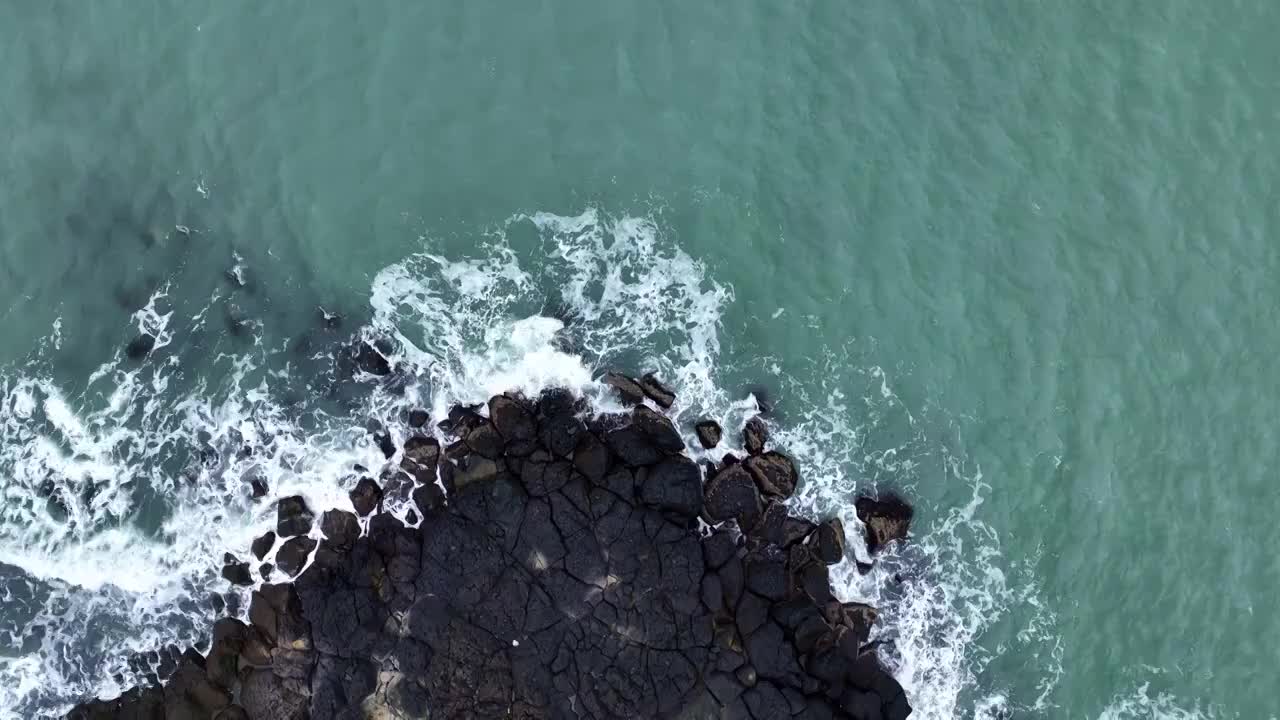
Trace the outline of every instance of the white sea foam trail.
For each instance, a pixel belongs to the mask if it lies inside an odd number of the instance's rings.
[[[718,418],[733,443],[743,422],[758,410],[756,400],[735,389],[756,360],[720,357],[719,331],[723,311],[735,296],[645,217],[611,217],[590,209],[575,217],[540,213],[511,217],[473,247],[469,257],[447,256],[433,244],[380,272],[371,285],[368,339],[385,339],[396,371],[390,380],[360,379],[361,392],[337,392],[299,374],[303,360],[261,338],[248,352],[211,357],[200,367],[176,361],[205,314],[175,313],[164,289],[135,318],[136,330],[156,335],[158,349],[141,365],[117,355],[72,390],[39,372],[0,369],[0,555],[0,718],[53,716],[87,695],[114,696],[165,663],[164,648],[204,647],[208,626],[219,612],[243,612],[245,591],[229,591],[219,572],[224,551],[243,556],[253,537],[274,526],[274,499],[301,493],[315,509],[347,506],[356,463],[376,474],[385,462],[366,432],[372,418],[402,441],[406,410],[425,406],[440,418],[452,404],[481,402],[497,391],[568,386],[604,405],[613,402],[591,379],[604,367],[657,372],[679,392],[673,414],[686,430],[701,416]],[[1000,704],[997,694],[977,687],[982,630],[1014,604],[1034,601],[1034,588],[1006,575],[997,538],[980,522],[984,480],[955,461],[946,464],[949,480],[970,485],[973,501],[921,528],[905,552],[882,559],[875,572],[862,577],[846,562],[834,576],[844,597],[871,599],[884,608],[877,636],[895,641],[890,654],[920,718],[976,716]],[[883,373],[834,356],[839,372],[795,379],[765,370],[797,413],[774,428],[779,443],[797,458],[806,481],[794,505],[812,514],[841,513],[852,536],[858,527],[849,502],[862,489],[935,481],[918,473],[921,459],[942,454],[916,431],[905,444],[879,442],[878,427],[912,423]],[[253,502],[248,492],[251,479],[267,484],[269,497]],[[912,581],[895,586],[893,573],[910,570]],[[1052,645],[1046,625],[1033,641]],[[296,397],[309,384],[314,396]]]

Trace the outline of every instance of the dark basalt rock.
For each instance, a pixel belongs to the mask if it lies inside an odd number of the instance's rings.
[[[424,427],[429,420],[430,416],[426,409],[418,408],[414,408],[408,412],[408,423],[410,427],[417,429]]]
[[[382,489],[371,477],[361,477],[356,486],[348,495],[357,514],[363,516],[367,515],[380,508],[383,495]]]
[[[660,381],[653,372],[642,376],[637,382],[645,396],[654,401],[660,408],[669,409],[674,403],[676,397],[674,391]]]
[[[845,537],[843,525],[839,518],[832,518],[819,525],[815,534],[815,547],[817,556],[828,565],[839,563],[844,557],[845,549]]]
[[[235,557],[228,554],[224,560],[224,564],[221,573],[222,577],[232,584],[239,586],[251,586],[253,581],[248,563],[237,560]]]
[[[743,431],[743,448],[751,455],[757,455],[763,452],[764,448],[769,436],[767,427],[763,421],[758,417],[752,417],[745,425]]]
[[[441,453],[437,444],[405,445],[405,455],[439,468],[439,482],[416,484],[411,493],[422,522],[414,528],[379,510],[381,489],[366,477],[351,494],[357,512],[370,515],[364,535],[354,514],[332,509],[321,516],[322,543],[305,536],[312,519],[299,497],[282,500],[280,535],[298,535],[283,542],[273,558],[292,584],[264,584],[251,595],[247,625],[231,618],[218,621],[207,660],[191,651],[172,661],[168,685],[131,691],[115,701],[85,703],[71,712],[73,718],[286,718],[509,717],[533,720],[574,717],[681,718],[874,718],[900,720],[911,712],[901,688],[880,665],[867,641],[876,610],[832,598],[826,563],[843,554],[843,533],[837,520],[817,525],[788,516],[780,497],[795,487],[764,470],[795,467],[778,453],[755,454],[748,463],[726,465],[706,486],[667,418],[642,405],[627,414],[575,424],[580,412],[569,393],[549,393],[533,404],[506,395],[490,400],[490,418],[453,424],[460,440]],[[695,519],[728,523],[702,536]]]
[[[790,458],[778,452],[771,451],[761,454],[749,456],[742,464],[755,481],[762,494],[785,499],[793,495],[797,482],[798,474]]]
[[[277,534],[281,537],[288,537],[296,535],[304,535],[310,531],[314,516],[302,496],[291,496],[279,500],[277,506]]]
[[[717,446],[721,441],[723,432],[721,426],[715,420],[705,420],[698,422],[695,426],[695,433],[698,438],[701,445],[704,449],[711,449]]]
[[[602,378],[602,382],[614,389],[624,404],[631,405],[639,405],[643,403],[646,396],[644,389],[636,380],[620,373],[608,373]]]
[[[880,499],[861,497],[855,501],[855,511],[865,527],[865,537],[868,551],[874,554],[890,542],[906,538],[913,515],[913,507],[894,495],[888,495]]]
[[[269,531],[254,540],[251,545],[251,550],[253,554],[258,560],[262,560],[275,544],[276,534]]]
[[[312,550],[316,548],[316,540],[305,536],[298,536],[287,540],[275,554],[276,566],[290,577],[296,576],[304,567]]]

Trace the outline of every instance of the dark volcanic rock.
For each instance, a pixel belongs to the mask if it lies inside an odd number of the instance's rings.
[[[279,500],[277,506],[277,534],[281,537],[288,537],[296,535],[304,535],[310,531],[314,516],[302,496],[291,496]]]
[[[424,427],[429,420],[430,416],[426,409],[418,408],[414,408],[408,412],[408,424],[413,428],[418,429]]]
[[[755,525],[762,511],[760,493],[750,474],[740,465],[735,465],[721,471],[706,485],[704,501],[705,512],[710,522],[720,522],[732,519],[737,519],[740,527],[750,528]]]
[[[361,477],[356,486],[349,494],[350,499],[357,514],[361,516],[365,516],[380,508],[383,495],[382,489],[371,477]]]
[[[720,442],[722,438],[722,428],[715,420],[705,420],[698,422],[695,426],[695,432],[703,449],[711,449],[717,446]]]
[[[192,652],[165,654],[166,686],[126,692],[119,700],[81,704],[71,718],[224,718],[228,720],[433,717],[538,719],[560,718],[903,718],[911,711],[899,684],[875,660],[874,647],[866,644],[876,610],[832,598],[826,563],[843,555],[843,532],[836,520],[816,525],[788,516],[781,498],[794,489],[794,466],[778,453],[755,453],[745,464],[727,464],[705,486],[669,419],[645,406],[592,421],[590,431],[569,392],[545,392],[534,405],[506,395],[491,400],[489,418],[476,422],[460,417],[453,427],[463,434],[444,454],[434,442],[405,443],[405,460],[433,482],[411,485],[421,524],[411,527],[380,511],[381,489],[364,477],[352,493],[352,504],[367,520],[367,532],[353,513],[330,509],[319,520],[324,541],[304,536],[313,521],[301,498],[282,499],[275,563],[291,583],[264,584],[251,594],[248,626],[230,618],[215,624],[208,660]],[[695,519],[730,522],[703,537]],[[273,542],[261,539],[253,544],[260,560]]]
[[[763,452],[765,444],[768,440],[769,435],[767,427],[763,421],[757,416],[748,420],[743,429],[743,438],[744,448],[750,455],[757,455]]]
[[[298,536],[287,540],[275,554],[276,566],[290,577],[296,576],[304,567],[311,552],[316,547],[316,540],[303,536]]]
[[[913,515],[913,510],[911,506],[896,496],[888,495],[881,499],[865,497],[858,498],[855,503],[856,514],[864,524],[867,550],[874,554],[890,542],[906,538]]]
[[[242,562],[229,555],[224,561],[224,565],[221,572],[222,577],[232,584],[239,586],[251,586],[253,582],[248,562]]]
[[[258,560],[262,560],[275,544],[276,536],[274,532],[268,532],[257,538],[251,543],[251,550],[253,554]]]
[[[655,374],[649,373],[641,377],[637,382],[643,393],[660,407],[668,410],[674,404],[675,398],[674,392],[657,378]]]
[[[602,378],[603,382],[614,389],[624,404],[633,405],[641,405],[646,397],[643,387],[634,379],[619,373],[608,373]]]

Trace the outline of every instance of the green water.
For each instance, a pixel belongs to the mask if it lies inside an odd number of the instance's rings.
[[[129,316],[158,287],[194,300],[223,289],[236,252],[252,274],[247,310],[267,319],[267,345],[308,321],[317,303],[359,311],[379,270],[433,239],[441,248],[464,255],[484,232],[520,211],[653,217],[663,233],[733,290],[720,333],[724,360],[797,378],[819,403],[835,378],[865,377],[849,368],[882,368],[902,408],[902,416],[877,426],[866,447],[891,447],[909,436],[922,457],[909,493],[921,504],[920,533],[972,496],[971,485],[944,471],[939,447],[986,489],[976,516],[999,537],[995,567],[1035,590],[1007,607],[967,650],[989,659],[957,706],[922,707],[924,717],[973,716],[976,698],[997,693],[1026,710],[1017,716],[1080,717],[1275,717],[1280,673],[1280,494],[1275,491],[1280,385],[1280,67],[1273,60],[1280,4],[1161,2],[10,3],[0,7],[0,363],[19,363],[61,322],[61,350],[47,355],[57,377],[82,378],[131,337]],[[854,417],[874,384],[839,380]],[[799,394],[783,395],[780,410],[794,418],[804,404]],[[1020,642],[1031,624],[1051,642]]]

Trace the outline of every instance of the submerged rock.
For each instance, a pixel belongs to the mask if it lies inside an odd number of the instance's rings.
[[[406,462],[431,466],[432,483],[414,482],[413,528],[380,509],[381,489],[363,477],[350,497],[357,513],[370,516],[364,534],[355,514],[334,509],[321,516],[322,541],[306,537],[313,519],[300,497],[281,500],[279,534],[286,537],[273,558],[292,584],[264,584],[252,594],[247,625],[228,619],[216,624],[208,660],[190,652],[177,661],[168,686],[131,691],[115,701],[86,703],[72,711],[72,718],[395,718],[399,717],[628,718],[904,718],[911,712],[900,686],[879,664],[867,639],[876,611],[866,605],[842,604],[831,595],[827,564],[843,558],[844,534],[838,520],[816,524],[788,516],[783,500],[795,485],[794,464],[779,453],[755,453],[747,462],[724,465],[706,485],[669,419],[646,406],[581,424],[572,395],[550,392],[533,404],[503,395],[490,401],[488,420],[452,423],[457,440],[444,451],[426,440],[405,446]],[[726,524],[703,536],[696,518]]]
[[[128,358],[138,360],[150,354],[155,347],[156,343],[156,339],[153,335],[146,333],[142,333],[129,342],[125,351]]]

